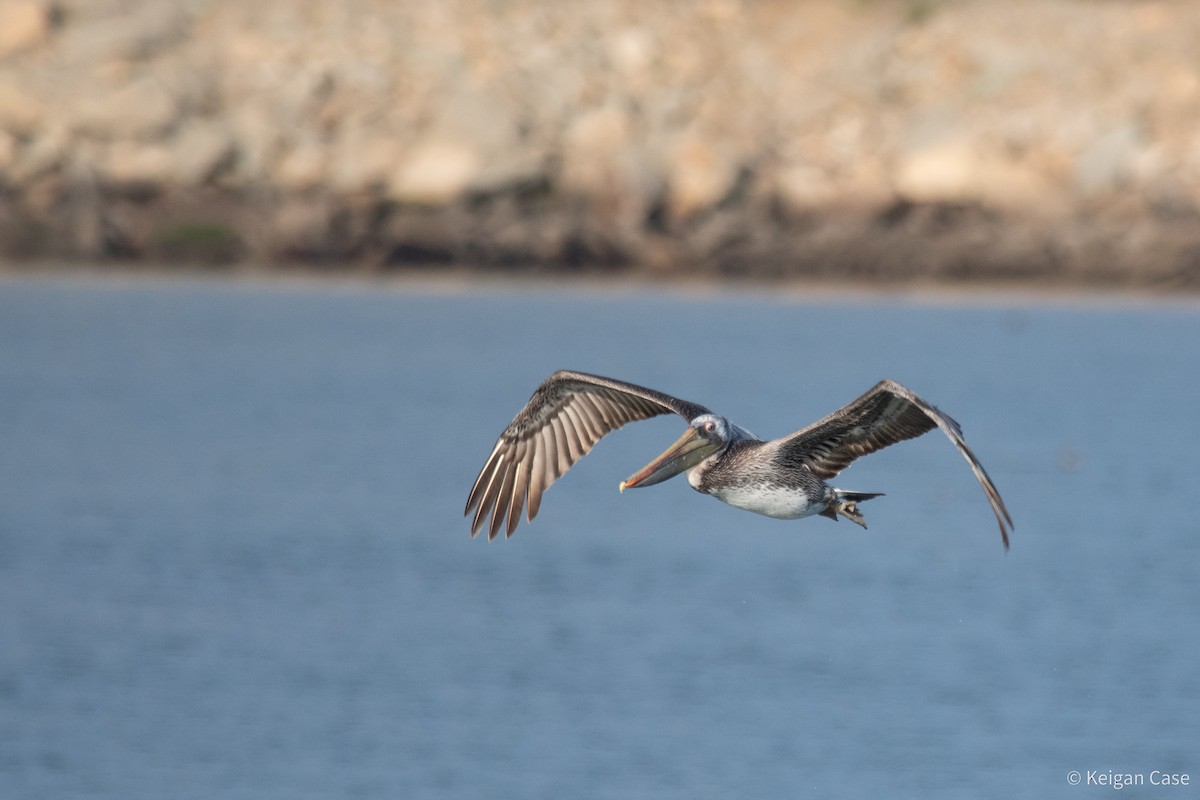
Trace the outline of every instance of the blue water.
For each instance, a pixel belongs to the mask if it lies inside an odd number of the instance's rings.
[[[395,287],[7,280],[0,283],[0,795],[6,798],[713,798],[826,796],[960,798],[1095,796],[1108,788],[1067,786],[1069,771],[1184,772],[1200,783],[1200,530],[1194,502],[1199,471],[1200,313],[1194,308],[1002,304],[956,307],[908,302],[482,290],[457,294]],[[547,494],[540,517],[507,541],[471,540],[461,511],[469,486],[499,432],[543,377],[562,367],[631,379],[708,405],[762,436],[782,435],[824,415],[886,376],[901,380],[958,418],[1017,521],[1007,556],[983,495],[951,445],[932,434],[855,463],[838,485],[888,494],[863,506],[871,530],[817,518],[785,522],[752,516],[692,492],[682,480],[619,495],[616,484],[680,434],[678,419],[643,422],[612,435]],[[1124,796],[1185,797],[1189,790],[1143,787]]]

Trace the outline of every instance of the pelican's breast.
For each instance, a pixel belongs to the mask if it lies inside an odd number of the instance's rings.
[[[688,473],[688,481],[693,488],[735,507],[775,518],[794,519],[820,513],[825,507],[825,484],[803,466],[780,463],[771,451],[757,442],[731,448],[713,457]]]
[[[796,519],[816,514],[825,509],[825,501],[812,496],[806,488],[769,483],[752,483],[719,487],[709,493],[721,501],[738,508],[775,518],[786,519]]]

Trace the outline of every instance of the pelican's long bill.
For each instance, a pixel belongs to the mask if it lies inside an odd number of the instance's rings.
[[[695,466],[709,456],[721,449],[724,443],[711,441],[702,436],[696,428],[691,427],[680,438],[658,457],[619,485],[620,492],[630,488],[654,485],[677,475]]]

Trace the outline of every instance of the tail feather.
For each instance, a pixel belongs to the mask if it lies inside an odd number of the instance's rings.
[[[854,492],[835,488],[834,491],[836,498],[845,500],[851,502],[861,502],[878,497],[884,496],[884,493],[874,493]]]

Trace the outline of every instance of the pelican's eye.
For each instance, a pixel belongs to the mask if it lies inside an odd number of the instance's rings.
[[[715,428],[715,423],[711,420],[704,423],[704,430],[707,432],[712,432]]]

